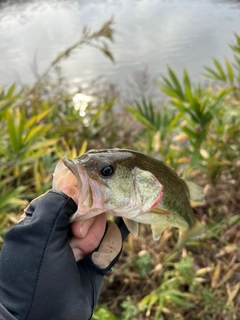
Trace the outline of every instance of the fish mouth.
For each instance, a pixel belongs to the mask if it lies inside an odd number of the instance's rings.
[[[85,220],[100,214],[106,211],[103,207],[103,193],[101,183],[95,180],[91,179],[88,175],[86,170],[81,164],[77,158],[72,160],[65,158],[62,160],[64,164],[75,177],[77,181],[78,189],[77,201],[78,207],[77,211],[73,215],[70,220],[73,221],[81,220]]]

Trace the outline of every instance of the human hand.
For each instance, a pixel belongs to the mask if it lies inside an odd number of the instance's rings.
[[[70,241],[68,237],[69,229],[69,217],[75,212],[77,207],[73,200],[61,192],[51,191],[30,204],[26,211],[26,218],[6,234],[0,258],[0,291],[1,303],[8,311],[10,315],[19,319],[32,319],[36,320],[45,319],[66,319],[73,320],[81,318],[82,320],[90,318],[98,298],[102,282],[102,278],[117,260],[120,254],[123,240],[129,232],[120,219],[120,230],[113,222],[109,222],[105,233],[106,219],[105,215],[99,216],[88,222],[89,229],[85,224],[85,232],[88,228],[86,236],[80,227],[88,221],[74,223],[71,228],[74,236]],[[80,258],[85,258],[76,263],[73,253],[73,249],[81,249],[82,254]],[[75,255],[78,261],[77,255],[75,250]],[[11,317],[4,319],[15,319]]]
[[[84,221],[78,221],[71,223],[70,227],[73,235],[70,240],[70,245],[72,248],[76,261],[83,259],[86,255],[94,250],[99,244],[105,232],[106,226],[106,214],[104,213]]]
[[[94,217],[83,221],[76,221],[70,224],[71,231],[73,236],[70,240],[70,245],[72,248],[76,261],[78,261],[84,258],[84,256],[94,250],[99,244],[104,234],[106,227],[106,213],[102,214]],[[78,206],[78,191],[77,187],[72,187],[66,186],[60,190],[73,199]]]

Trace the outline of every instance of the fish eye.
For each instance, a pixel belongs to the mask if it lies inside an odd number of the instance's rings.
[[[114,167],[112,165],[108,164],[104,166],[100,171],[100,173],[103,178],[107,177],[111,177],[114,173]]]

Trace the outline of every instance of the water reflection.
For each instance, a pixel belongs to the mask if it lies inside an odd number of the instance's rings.
[[[74,109],[78,111],[79,111],[79,116],[83,118],[83,124],[86,128],[90,125],[90,121],[93,115],[97,114],[98,110],[99,112],[99,107],[100,99],[96,97],[98,96],[86,94],[79,92],[75,94],[74,95],[72,99]]]
[[[203,65],[211,65],[211,60],[213,56],[221,60],[225,56],[232,57],[228,45],[233,39],[233,32],[240,32],[240,12],[239,1],[207,0],[186,0],[182,1],[146,0],[131,1],[127,0],[74,0],[70,2],[65,0],[57,1],[18,1],[0,1],[0,85],[8,84],[17,81],[30,84],[35,81],[32,69],[34,58],[36,58],[39,73],[43,72],[55,56],[77,40],[84,25],[88,25],[96,29],[113,15],[115,16],[115,44],[110,47],[117,63],[113,64],[99,52],[92,48],[86,47],[82,50],[78,50],[70,59],[64,61],[61,65],[64,74],[69,81],[77,85],[99,76],[105,76],[111,81],[119,86],[119,90],[127,92],[130,80],[137,71],[147,69],[154,79],[165,72],[166,65],[170,65],[179,75],[184,67],[188,68],[192,77],[199,80]]]

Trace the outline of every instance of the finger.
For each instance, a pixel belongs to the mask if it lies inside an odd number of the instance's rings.
[[[84,221],[78,221],[74,222],[71,224],[71,228],[73,236],[80,239],[84,238],[87,234],[89,230],[93,224],[96,218],[97,217],[93,217],[93,218],[88,219]]]
[[[80,260],[80,259],[84,258],[85,255],[91,252],[95,249],[97,248],[100,243],[105,232],[106,226],[106,214],[104,213],[95,217],[93,222],[86,235],[84,238],[74,237],[70,240],[70,246],[72,247],[75,257],[76,261]],[[77,225],[77,222],[73,223]]]

